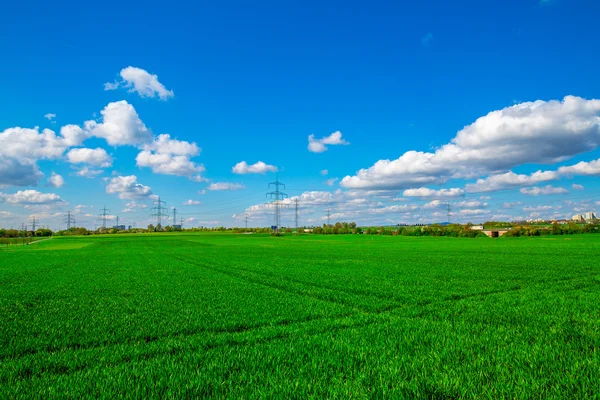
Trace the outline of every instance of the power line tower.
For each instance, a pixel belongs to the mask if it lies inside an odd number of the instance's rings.
[[[173,224],[175,225],[177,222],[177,217],[176,219],[177,211],[177,210],[174,206],[173,209]]]
[[[183,218],[180,218],[180,228],[183,229]]]
[[[247,230],[248,226],[248,213],[245,213],[245,227]]]
[[[330,223],[330,208],[328,208],[327,211],[327,224],[329,227]]]
[[[278,180],[278,173],[276,176],[276,181],[269,183],[269,188],[275,186],[275,191],[269,192],[265,195],[270,198],[274,200],[267,205],[273,206],[275,210],[274,217],[274,229],[278,233],[281,225],[281,218],[280,211],[282,206],[285,206],[280,202],[285,198],[289,196],[285,193],[281,192],[279,188],[282,187],[285,189],[285,184]]]
[[[152,209],[152,214],[150,214],[150,217],[156,217],[157,219],[157,229],[159,225],[160,226],[162,227],[162,219],[167,219],[169,218],[168,213],[168,209],[166,206],[166,202],[161,200],[159,196],[158,199],[154,201],[155,206]]]
[[[299,201],[297,197],[294,201],[295,211],[295,227],[297,230],[299,223],[298,225],[299,217],[298,219],[299,213]]]
[[[450,220],[451,208],[449,201],[447,204],[447,223],[450,224]]]
[[[116,229],[120,229],[118,228],[119,226],[119,216],[116,216]]]
[[[75,218],[71,211],[69,210],[68,209],[67,214],[64,219],[64,221],[67,225],[67,230],[68,230],[72,227],[70,226],[75,226]]]
[[[26,231],[27,229],[27,225],[24,223],[22,223],[21,228],[22,231]]]
[[[37,217],[33,216],[34,217],[31,217],[30,221],[32,225],[32,229],[35,233],[36,229],[36,225],[38,224],[39,220],[38,221]]]
[[[102,220],[102,227],[105,228],[106,228],[106,224],[110,211],[104,206],[102,210],[100,212],[98,218]]]

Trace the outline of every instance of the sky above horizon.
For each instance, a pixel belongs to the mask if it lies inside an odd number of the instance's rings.
[[[167,3],[155,8],[140,2],[105,2],[100,6],[78,2],[9,4],[1,5],[0,42],[2,85],[0,104],[0,227],[19,227],[36,217],[40,225],[64,229],[64,214],[72,210],[78,225],[94,229],[103,206],[124,225],[145,226],[157,220],[149,214],[158,195],[186,226],[244,226],[246,214],[249,226],[272,226],[273,216],[266,194],[277,173],[286,186],[282,226],[294,226],[294,199],[299,199],[300,225],[322,225],[330,212],[331,222],[352,221],[366,225],[445,222],[449,212],[451,222],[482,222],[490,220],[569,219],[575,214],[600,210],[600,100],[597,62],[600,46],[596,29],[600,3],[586,0],[512,0],[496,3],[473,1],[390,2],[233,2]]]

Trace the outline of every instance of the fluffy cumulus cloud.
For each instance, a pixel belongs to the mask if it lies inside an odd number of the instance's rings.
[[[150,187],[141,184],[137,182],[137,178],[134,174],[129,176],[122,176],[112,177],[106,187],[106,192],[110,194],[117,194],[122,199],[126,199],[130,200],[148,198],[152,195],[152,191]]]
[[[246,187],[242,184],[236,183],[218,182],[215,182],[210,184],[207,189],[213,191],[229,191],[234,190],[243,189]]]
[[[433,197],[444,198],[448,198],[459,197],[464,196],[464,190],[459,188],[455,188],[435,190],[428,188],[424,188],[408,189],[403,192],[403,197],[414,197],[429,198]]]
[[[538,171],[529,175],[521,174],[517,174],[511,171],[503,174],[492,175],[484,179],[478,179],[474,184],[467,184],[465,188],[467,192],[473,193],[482,192],[489,192],[507,189],[511,189],[525,186],[529,186],[558,179],[560,176],[556,171]]]
[[[526,102],[489,113],[463,129],[447,144],[432,152],[408,151],[395,160],[379,160],[372,167],[360,170],[353,176],[346,176],[341,183],[346,188],[380,189],[388,188],[402,189],[421,184],[442,183],[454,178],[470,178],[500,171],[506,171],[516,166],[528,163],[553,163],[565,160],[575,155],[595,149],[600,145],[600,100],[588,100],[573,96],[567,96],[561,101],[544,101]]]
[[[268,172],[277,172],[278,168],[275,166],[267,164],[259,160],[257,163],[250,165],[245,161],[241,161],[232,168],[232,172],[236,174],[264,174]]]
[[[102,118],[102,122],[91,120],[85,122],[84,127],[89,136],[92,136],[105,139],[111,146],[130,145],[140,145],[152,140],[152,135],[150,131],[141,120],[133,106],[126,101],[122,100],[117,102],[110,102],[101,112]]]
[[[5,194],[0,192],[0,201],[6,202],[11,204],[28,205],[50,205],[59,203],[63,203],[63,202],[59,195],[52,193],[42,193],[35,190],[25,190],[23,191],[18,191],[13,194]]]
[[[556,187],[549,185],[542,187],[523,188],[519,191],[523,194],[533,196],[545,195],[564,194],[568,193],[567,189],[560,187]]]
[[[142,151],[136,156],[136,162],[138,166],[151,168],[154,173],[169,175],[184,176],[196,181],[202,181],[201,173],[206,169],[202,166],[191,160],[191,157],[197,156],[201,150],[196,144],[185,141],[181,141],[171,138],[169,134],[163,134],[158,136],[155,140],[142,146]]]
[[[54,172],[53,171],[51,175],[48,179],[48,185],[53,187],[56,188],[61,188],[65,184],[64,180],[62,176]]]
[[[313,134],[309,135],[308,140],[308,151],[316,153],[321,153],[327,151],[327,145],[347,145],[350,143],[343,139],[342,134],[339,130],[330,135],[321,139],[317,139]]]
[[[61,129],[59,136],[54,131],[47,129],[40,131],[38,127],[31,129],[27,128],[13,127],[0,132],[0,186],[20,186],[35,185],[43,175],[38,169],[37,160],[55,160],[61,157],[67,148],[81,143],[84,137],[66,129]]]
[[[587,162],[580,162],[574,165],[561,167],[558,170],[559,173],[568,176],[573,175],[596,176],[600,175],[600,159]]]
[[[76,148],[70,150],[67,154],[67,159],[69,163],[76,164],[87,164],[91,166],[103,168],[108,167],[112,165],[113,160],[104,149],[100,148],[91,149],[89,148]]]
[[[120,81],[110,82],[104,85],[105,90],[115,90],[119,88],[127,88],[131,92],[136,92],[142,97],[147,97],[151,98],[158,97],[163,100],[174,97],[174,92],[168,89],[158,80],[158,76],[150,73],[143,69],[131,66],[129,66],[120,70]]]

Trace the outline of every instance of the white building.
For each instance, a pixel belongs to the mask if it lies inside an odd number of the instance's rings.
[[[572,218],[572,221],[583,223],[587,222],[591,222],[597,219],[595,213],[591,212],[586,212],[588,213],[574,215]]]

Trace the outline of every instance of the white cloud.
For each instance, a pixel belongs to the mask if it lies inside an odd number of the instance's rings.
[[[86,166],[83,167],[76,172],[75,173],[76,176],[88,178],[93,178],[103,173],[103,170],[97,170],[91,169]]]
[[[37,160],[54,160],[60,158],[68,147],[78,143],[81,138],[76,136],[68,129],[61,129],[60,135],[49,129],[45,129],[40,132],[38,127],[31,129],[27,128],[13,127],[0,132],[0,186],[20,186],[35,185],[43,175],[39,170],[37,164]]]
[[[76,164],[87,164],[93,166],[102,168],[111,166],[113,162],[112,156],[109,156],[105,150],[101,148],[92,149],[88,148],[76,148],[70,150],[67,154],[67,159],[69,163]]]
[[[130,92],[136,92],[142,97],[148,97],[153,98],[158,96],[162,101],[175,96],[173,90],[167,90],[163,84],[159,82],[157,75],[148,73],[146,70],[139,68],[130,66],[120,70],[120,76],[123,80],[119,82],[107,83],[104,86],[105,90],[115,90],[121,87],[128,88]]]
[[[475,216],[489,214],[490,212],[491,211],[480,209],[464,209],[459,211],[459,214],[467,216]]]
[[[493,175],[483,179],[478,179],[476,183],[466,185],[465,190],[470,193],[487,192],[509,189],[537,184],[541,182],[545,182],[555,180],[559,178],[559,174],[554,171],[538,171],[529,175],[517,174],[511,171],[503,174]]]
[[[65,144],[69,147],[76,146],[80,146],[88,137],[88,132],[85,132],[82,128],[77,125],[69,124],[61,127],[60,131],[60,135],[64,138]]]
[[[577,184],[572,184],[572,189],[577,190],[583,190],[585,189],[583,185]]]
[[[600,159],[587,162],[580,162],[574,165],[561,167],[557,170],[560,174],[569,176],[574,175],[595,176],[600,175]]]
[[[316,153],[321,153],[327,151],[326,145],[349,145],[350,143],[344,140],[340,131],[336,131],[330,135],[321,139],[316,139],[313,134],[309,135],[308,140],[309,142],[308,147],[308,151]]]
[[[53,171],[52,174],[48,180],[48,184],[53,187],[58,188],[64,186],[64,180],[62,176],[57,174]]]
[[[62,199],[57,194],[51,193],[41,193],[35,190],[25,190],[23,191],[19,191],[13,194],[5,194],[0,192],[0,201],[4,201],[12,204],[29,205],[48,205],[60,203],[63,203]]]
[[[163,154],[182,155],[192,157],[200,154],[201,150],[196,143],[172,139],[169,134],[161,134],[150,143],[142,145],[142,150]]]
[[[199,154],[201,149],[194,143],[172,139],[169,134],[161,134],[152,142],[142,146],[143,151],[140,152],[136,158],[136,164],[141,167],[150,167],[154,173],[179,176],[184,176],[196,181],[201,181],[204,179],[199,175],[206,170],[203,165],[196,164],[190,158]]]
[[[186,201],[182,203],[182,204],[186,206],[200,205],[203,203],[199,202],[201,201],[195,200],[190,199]]]
[[[348,188],[379,189],[398,189],[409,188],[417,184],[442,183],[454,178],[463,178],[474,177],[505,170],[527,163],[553,163],[565,160],[577,154],[592,150],[600,146],[600,100],[588,100],[573,96],[567,96],[561,101],[540,101],[521,103],[504,109],[491,112],[460,131],[450,142],[432,153],[428,152],[408,151],[395,160],[380,160],[371,167],[359,170],[355,176],[347,176],[341,181],[342,186]]]
[[[392,206],[387,206],[379,208],[372,208],[368,209],[368,213],[376,214],[395,213],[409,213],[419,208],[415,205],[390,205]]]
[[[329,172],[327,169],[323,169],[325,170],[321,170],[320,173],[323,176],[327,176]]]
[[[339,180],[339,178],[333,178],[329,179],[324,183],[329,186],[333,186],[335,183],[335,182]]]
[[[145,186],[137,182],[137,177],[133,175],[129,176],[118,176],[111,179],[106,188],[106,192],[110,194],[117,194],[122,199],[128,199],[130,200],[135,199],[148,198],[152,193],[150,186]]]
[[[278,170],[277,166],[269,165],[261,161],[259,161],[252,165],[248,165],[245,161],[241,161],[232,168],[232,172],[238,174],[248,174],[252,173],[257,174],[264,174],[268,172],[277,172]]]
[[[204,167],[193,162],[186,156],[161,153],[154,153],[147,151],[141,151],[136,158],[136,164],[141,167],[150,167],[154,173],[169,175],[184,176],[197,181],[201,181],[202,179],[198,174],[206,170]]]
[[[44,118],[49,119],[47,120],[52,121],[56,116],[56,114],[52,113],[48,113],[44,115]]]
[[[433,197],[448,198],[464,196],[464,191],[459,188],[455,188],[435,190],[429,188],[421,187],[423,188],[408,189],[403,192],[403,197],[422,197],[420,198]]]
[[[447,207],[448,203],[447,202],[443,202],[439,200],[432,200],[424,205],[423,208],[426,209],[434,209],[443,207]]]
[[[487,202],[477,201],[473,200],[475,201],[466,201],[456,202],[452,204],[452,207],[456,208],[467,209],[478,209],[485,208],[489,205],[488,204]]]
[[[523,194],[532,196],[545,195],[562,194],[569,193],[566,189],[559,187],[555,187],[548,185],[544,187],[523,188],[519,191]]]
[[[140,119],[134,107],[126,101],[122,100],[117,102],[110,102],[101,112],[103,121],[99,123],[93,120],[86,121],[84,124],[85,130],[89,136],[94,136],[100,138],[104,138],[109,144],[114,146],[125,145],[140,145],[148,142],[152,140],[152,135],[150,131]]]
[[[207,189],[213,191],[222,191],[233,190],[244,189],[245,187],[244,185],[237,183],[217,182],[215,183],[211,183]]]

